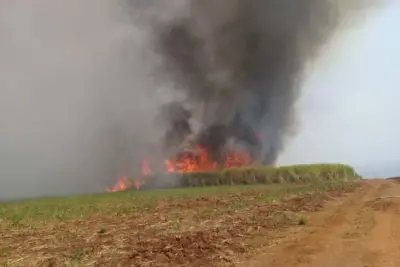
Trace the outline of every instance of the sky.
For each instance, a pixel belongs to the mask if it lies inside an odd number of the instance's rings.
[[[0,199],[32,195],[60,194],[101,191],[115,174],[114,166],[120,160],[146,151],[135,143],[123,143],[126,133],[138,140],[156,139],[159,131],[153,131],[152,120],[144,120],[142,114],[149,114],[161,105],[147,89],[160,86],[151,76],[151,64],[158,65],[158,58],[149,51],[150,39],[145,33],[132,26],[131,17],[127,18],[125,9],[113,0],[79,0],[57,1],[52,0],[16,1],[0,0],[0,33],[3,38],[0,45]],[[389,176],[386,170],[398,171],[400,144],[397,140],[400,130],[396,122],[400,107],[395,101],[400,98],[400,93],[397,89],[400,79],[400,75],[396,75],[400,65],[400,54],[396,48],[400,47],[400,37],[396,37],[400,23],[400,2],[393,0],[393,4],[381,12],[365,17],[366,23],[365,27],[350,30],[337,36],[327,47],[319,61],[314,64],[304,82],[302,96],[298,103],[299,124],[297,137],[291,139],[278,164],[321,162],[337,162],[350,164],[367,175]],[[167,5],[151,11],[164,16],[175,16],[175,7]],[[140,18],[141,10],[132,9]],[[122,148],[122,153],[116,152],[115,148]]]
[[[279,164],[284,165],[288,164],[318,162],[338,162],[352,165],[362,174],[370,177],[400,175],[400,126],[398,117],[400,113],[400,104],[396,101],[400,100],[400,35],[396,33],[400,26],[400,3],[393,1],[388,7],[365,18],[366,22],[363,27],[349,30],[334,38],[323,57],[315,64],[304,82],[302,96],[297,104],[300,115],[298,134],[289,144],[279,160]]]

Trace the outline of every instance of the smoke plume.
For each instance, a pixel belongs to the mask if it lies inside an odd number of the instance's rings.
[[[176,90],[182,92],[185,98],[181,103],[189,108],[174,114],[191,113],[191,116],[176,116],[171,124],[177,126],[167,134],[181,140],[184,133],[210,149],[215,160],[219,160],[229,139],[236,143],[243,143],[262,164],[273,165],[284,147],[286,139],[296,132],[295,104],[300,94],[300,88],[305,68],[318,54],[327,42],[343,24],[343,18],[351,18],[365,6],[356,1],[331,1],[309,0],[298,1],[266,0],[226,0],[216,1],[190,1],[187,15],[159,25],[159,35],[156,42],[164,59],[166,73],[172,74],[176,83]],[[189,118],[193,118],[200,126],[195,130],[191,130]],[[176,148],[176,142],[166,143]]]
[[[273,164],[285,144],[285,140],[295,129],[294,105],[300,93],[299,87],[306,63],[312,61],[343,20],[367,7],[363,0],[306,0],[300,1],[278,0],[201,0],[172,0],[168,1],[146,0],[79,0],[57,1],[50,0],[16,1],[0,0],[0,153],[0,198],[8,198],[101,191],[119,174],[133,174],[138,168],[137,163],[143,156],[162,157],[189,139],[204,143],[213,150],[215,157],[219,156],[223,148],[233,139],[234,144],[245,142],[249,149],[265,164]]]

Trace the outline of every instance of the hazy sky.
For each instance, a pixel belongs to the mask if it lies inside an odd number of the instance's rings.
[[[362,169],[371,164],[379,166],[399,164],[398,170],[400,175],[400,107],[399,103],[400,97],[400,36],[397,32],[400,26],[400,2],[393,2],[386,9],[366,18],[367,22],[364,27],[350,31],[346,34],[336,38],[331,50],[320,61],[317,65],[317,69],[308,77],[304,86],[304,94],[298,105],[302,111],[301,127],[298,135],[287,148],[280,160],[281,164],[317,162],[341,162],[351,164]]]
[[[148,150],[145,141],[157,140],[160,133],[153,123],[159,106],[169,99],[154,93],[154,88],[161,88],[170,96],[174,83],[154,78],[154,71],[159,64],[159,56],[152,52],[151,39],[148,34],[146,23],[139,23],[143,9],[133,7],[131,16],[127,16],[125,7],[112,0],[79,0],[57,1],[52,0],[18,1],[0,0],[0,112],[0,199],[19,196],[101,191],[112,181],[120,165],[127,165],[130,172],[131,165],[123,161],[132,158],[132,154],[141,155]],[[367,25],[361,29],[352,30],[335,38],[304,84],[304,93],[299,105],[301,120],[297,137],[292,140],[279,162],[283,164],[335,161],[357,166],[376,165],[396,162],[400,145],[397,139],[400,133],[396,118],[400,108],[395,101],[400,98],[400,92],[396,87],[400,82],[400,75],[396,75],[400,65],[400,38],[397,33],[400,26],[400,2],[375,15],[376,18],[366,17]],[[176,17],[176,9],[170,2],[154,1],[161,4],[146,11],[150,17]],[[132,23],[132,17],[139,20]]]

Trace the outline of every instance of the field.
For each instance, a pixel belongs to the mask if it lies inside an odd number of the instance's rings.
[[[98,195],[30,200],[0,204],[0,266],[145,266],[249,266],[249,260],[259,254],[265,249],[301,232],[308,228],[310,216],[322,210],[326,204],[334,199],[343,197],[360,187],[359,176],[349,167],[341,165],[305,165],[279,168],[260,168],[231,170],[218,173],[195,174],[186,177],[183,183],[190,188],[177,188],[166,190],[140,191],[134,190],[123,192]]]

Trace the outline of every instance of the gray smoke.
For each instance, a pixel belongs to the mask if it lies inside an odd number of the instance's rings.
[[[186,98],[182,103],[187,106],[192,116],[181,116],[184,112],[174,108],[176,116],[171,124],[176,126],[168,133],[167,146],[176,147],[176,139],[181,140],[184,134],[209,148],[216,160],[220,159],[229,140],[245,143],[256,159],[264,164],[274,165],[287,140],[296,130],[295,103],[299,96],[302,78],[307,65],[317,56],[324,46],[340,27],[348,23],[342,20],[357,17],[357,12],[369,5],[364,1],[332,1],[310,0],[297,1],[287,0],[226,0],[216,1],[206,0],[204,1],[190,1],[188,15],[159,26],[160,35],[156,40],[165,59],[165,73],[173,73],[176,84],[176,90],[183,92]],[[195,120],[200,127],[195,130],[191,130],[189,119]],[[170,136],[175,134],[175,139],[171,142]]]
[[[184,0],[157,1],[153,0],[82,0],[55,1],[51,0],[17,1],[0,0],[0,190],[0,198],[77,193],[101,191],[120,174],[131,175],[137,171],[141,158],[146,157],[162,160],[170,143],[177,145],[190,138],[211,144],[217,151],[231,138],[246,141],[264,163],[273,164],[295,122],[293,106],[298,96],[302,72],[307,61],[311,61],[342,19],[368,5],[357,6],[362,0],[245,1],[231,0],[210,1]],[[176,138],[176,124],[182,134]]]

